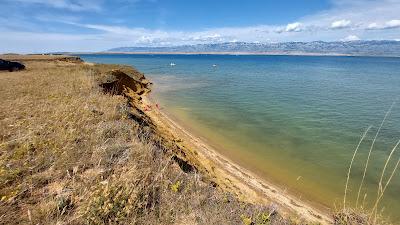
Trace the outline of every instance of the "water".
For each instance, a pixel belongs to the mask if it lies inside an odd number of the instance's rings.
[[[349,197],[350,205],[354,204],[370,144],[386,112],[394,101],[400,96],[400,58],[351,57],[283,56],[165,55],[81,55],[84,60],[94,62],[126,64],[132,65],[144,73],[154,84],[154,94],[161,104],[193,130],[212,143],[216,143],[222,153],[236,162],[265,178],[286,187],[288,191],[300,198],[310,200],[331,207],[342,203],[346,174],[354,150],[363,132],[369,125],[373,126],[354,163],[350,185]],[[386,158],[400,137],[400,101],[388,117],[375,144],[360,199],[365,199],[365,207],[369,207],[375,199],[380,175]],[[382,202],[384,214],[396,222],[400,220],[400,170],[393,178]],[[390,172],[400,156],[400,150],[394,154],[393,159],[388,168]],[[173,62],[177,66],[169,66]]]

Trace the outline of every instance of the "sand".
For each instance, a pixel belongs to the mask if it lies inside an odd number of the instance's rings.
[[[312,203],[301,200],[286,192],[284,188],[263,179],[253,173],[231,161],[229,158],[221,154],[214,148],[205,141],[196,136],[186,127],[182,123],[178,123],[165,109],[161,109],[157,107],[153,107],[152,111],[146,111],[146,113],[158,127],[171,133],[174,138],[182,140],[182,144],[187,151],[191,151],[209,174],[221,188],[230,192],[237,194],[241,200],[255,203],[268,204],[276,204],[280,212],[287,214],[296,214],[300,217],[308,221],[314,221],[323,224],[331,224],[332,220],[328,209],[321,207],[317,207]],[[150,96],[145,96],[143,99],[143,105],[156,105],[154,99]]]

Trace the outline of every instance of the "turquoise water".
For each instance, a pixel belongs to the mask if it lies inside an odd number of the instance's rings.
[[[349,57],[284,56],[171,55],[81,55],[84,60],[94,62],[126,64],[134,66],[154,82],[154,94],[163,106],[198,134],[217,145],[222,153],[236,162],[265,178],[281,184],[299,198],[310,200],[331,207],[340,205],[342,201],[347,170],[354,150],[363,132],[369,125],[373,126],[365,142],[361,147],[353,168],[350,185],[349,200],[353,206],[363,171],[363,166],[372,140],[387,110],[400,97],[400,58]],[[384,162],[394,145],[400,138],[400,101],[393,109],[382,129],[374,148],[362,193],[367,209],[376,197],[377,185]],[[400,171],[393,178],[381,205],[385,215],[396,221],[400,220]],[[394,154],[389,167],[389,172],[400,157],[400,150]],[[169,66],[173,62],[177,66]]]

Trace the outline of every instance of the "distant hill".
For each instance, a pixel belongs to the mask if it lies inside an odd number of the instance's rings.
[[[349,41],[325,42],[321,41],[307,42],[293,42],[271,43],[258,43],[236,42],[209,44],[186,45],[169,47],[122,47],[110,49],[106,52],[127,52],[138,53],[142,52],[189,53],[200,53],[204,52],[223,53],[232,53],[236,52],[245,53],[252,53],[259,54],[263,53],[272,54],[301,54],[334,55],[352,55],[375,56],[400,56],[400,41],[391,41],[387,40],[375,41]]]

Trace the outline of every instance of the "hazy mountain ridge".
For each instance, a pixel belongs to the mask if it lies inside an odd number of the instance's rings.
[[[236,42],[209,44],[186,45],[167,47],[120,47],[107,50],[107,52],[132,52],[136,53],[141,52],[164,52],[168,53],[179,52],[215,52],[219,53],[228,52],[264,53],[279,54],[320,54],[333,55],[337,54],[350,55],[386,56],[400,56],[400,41],[381,40],[383,41],[354,41],[344,42],[340,41],[334,42],[325,42],[321,41],[307,42],[293,42],[271,43],[258,43]]]

